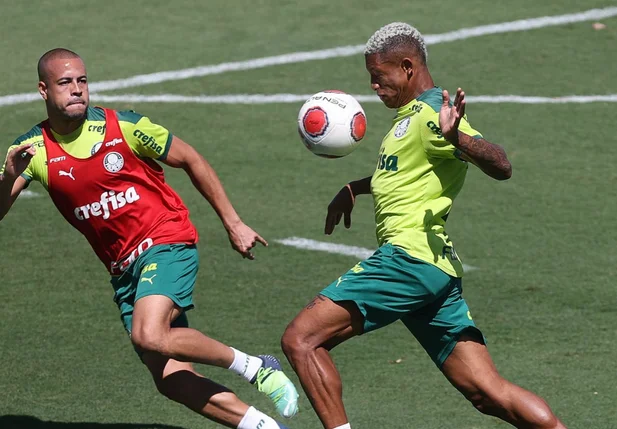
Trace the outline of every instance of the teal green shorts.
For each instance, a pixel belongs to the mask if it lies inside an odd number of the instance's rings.
[[[358,264],[320,292],[333,301],[353,301],[364,316],[364,332],[370,332],[400,320],[420,343],[438,367],[441,367],[454,348],[462,332],[466,331],[484,342],[484,338],[473,322],[468,306],[462,296],[462,280],[448,275],[433,265],[411,257],[407,252],[393,245],[387,244],[378,249],[373,255]]]
[[[188,327],[188,321],[185,311],[193,308],[192,294],[199,266],[198,252],[195,245],[173,244],[154,246],[143,253],[135,260],[121,276],[112,278],[111,283],[115,290],[114,299],[120,310],[122,321],[126,330],[130,335],[132,328],[133,309],[136,301],[143,297],[151,295],[162,295],[168,297],[179,307],[184,310],[180,316],[172,323],[171,327]]]

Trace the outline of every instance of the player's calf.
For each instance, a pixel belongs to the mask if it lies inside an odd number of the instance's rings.
[[[565,429],[564,425],[560,422],[543,399],[532,393],[506,380],[499,375],[484,344],[478,341],[475,337],[463,334],[457,343],[454,349],[441,368],[444,374],[448,379],[480,412],[497,417],[519,428],[534,429]]]
[[[494,385],[471,389],[466,391],[461,388],[462,392],[477,410],[485,414],[497,417],[512,424],[514,427],[534,429],[558,429],[565,428],[551,411],[548,405],[543,399],[528,391],[501,378]]]

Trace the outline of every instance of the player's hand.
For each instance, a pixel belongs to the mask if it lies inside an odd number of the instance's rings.
[[[4,173],[5,177],[10,180],[14,180],[22,174],[28,166],[32,158],[36,153],[36,148],[31,144],[26,144],[12,149],[7,156]]]
[[[458,128],[461,120],[465,113],[465,94],[460,87],[458,89],[452,106],[449,105],[450,97],[447,90],[443,90],[443,102],[439,116],[439,124],[443,137],[454,145],[458,144]]]
[[[265,246],[268,246],[267,241],[249,227],[240,221],[228,230],[228,235],[233,249],[240,253],[245,258],[252,260],[255,258],[251,250],[255,247],[258,242]]]
[[[355,202],[355,198],[352,192],[350,185],[346,185],[340,190],[328,206],[324,232],[327,235],[331,235],[336,225],[340,223],[341,218],[344,218],[344,225],[348,230],[351,226],[351,215]]]

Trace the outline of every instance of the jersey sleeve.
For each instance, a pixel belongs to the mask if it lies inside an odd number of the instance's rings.
[[[422,142],[425,150],[429,157],[438,158],[445,158],[452,159],[457,158],[458,149],[454,146],[443,137],[439,123],[439,112],[431,112],[431,114],[425,116],[424,120],[420,122]],[[483,136],[470,125],[466,115],[461,119],[458,130],[477,139]]]
[[[134,112],[127,111],[119,113],[119,122],[127,143],[138,156],[161,160],[165,160],[170,148],[173,135],[164,127],[153,122],[147,117]]]

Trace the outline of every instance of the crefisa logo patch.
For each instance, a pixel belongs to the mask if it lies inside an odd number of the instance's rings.
[[[398,123],[394,132],[394,136],[397,138],[404,136],[408,129],[411,119],[409,116]]]
[[[106,154],[103,161],[105,169],[111,173],[115,173],[119,171],[123,168],[124,164],[124,160],[121,154],[117,152],[111,152]]]

